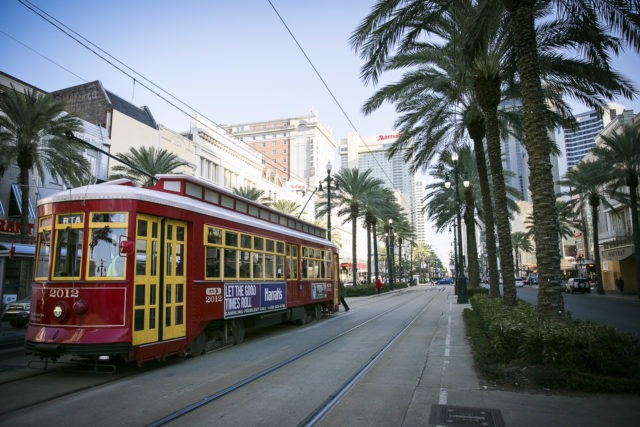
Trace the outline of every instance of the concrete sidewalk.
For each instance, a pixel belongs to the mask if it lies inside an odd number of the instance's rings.
[[[538,393],[492,390],[485,386],[476,374],[470,346],[465,333],[465,326],[462,316],[463,311],[470,304],[457,304],[452,292],[447,306],[443,311],[448,314],[448,336],[443,338],[446,346],[432,349],[434,353],[442,353],[430,355],[426,368],[436,374],[440,369],[442,381],[436,397],[432,386],[423,383],[424,389],[416,391],[413,405],[421,405],[423,414],[429,414],[427,425],[460,426],[480,425],[485,426],[551,427],[574,426],[586,427],[615,426],[637,426],[640,421],[640,397],[624,395],[595,395],[573,396],[550,393]],[[409,418],[404,425],[424,425],[424,419],[418,422]]]

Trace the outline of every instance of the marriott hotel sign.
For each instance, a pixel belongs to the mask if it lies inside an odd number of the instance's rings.
[[[611,249],[603,250],[602,255],[604,259],[614,261],[624,260],[630,256],[634,253],[634,249],[632,245]]]

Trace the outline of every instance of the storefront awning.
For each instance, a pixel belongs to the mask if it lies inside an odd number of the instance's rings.
[[[14,197],[16,205],[17,210],[20,215],[22,214],[22,193],[20,189],[20,185],[16,183],[11,184],[13,199]],[[28,200],[28,219],[33,220],[36,218],[35,211],[31,202],[31,200]],[[11,211],[10,214],[11,216]]]
[[[33,258],[35,253],[35,245],[31,244],[0,242],[0,257],[8,257],[11,250],[12,244],[14,248],[14,257],[22,257]]]
[[[340,266],[341,268],[350,269],[352,268],[352,263],[341,263]],[[357,263],[357,268],[360,269],[366,269],[367,267],[366,263]]]

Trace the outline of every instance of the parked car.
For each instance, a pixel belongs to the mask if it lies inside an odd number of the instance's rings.
[[[452,285],[454,282],[452,278],[443,278],[438,280],[434,283],[437,285]]]
[[[523,287],[524,285],[524,280],[522,279],[515,279],[515,287]]]
[[[8,321],[12,327],[17,328],[23,327],[28,323],[30,311],[30,298],[28,298],[18,301],[14,301],[8,304],[7,305],[2,315],[2,321]]]
[[[590,288],[590,281],[586,278],[570,278],[565,284],[565,291],[572,294],[576,292],[586,293],[590,293],[591,289]]]

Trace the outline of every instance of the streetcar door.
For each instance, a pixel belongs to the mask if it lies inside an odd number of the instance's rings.
[[[133,296],[132,341],[132,345],[138,345],[158,341],[160,333],[159,329],[161,265],[160,261],[162,218],[139,214],[137,218],[136,231],[134,289]]]
[[[162,301],[163,305],[163,320],[162,339],[166,340],[185,336],[186,328],[186,273],[187,261],[186,246],[187,226],[184,222],[172,220],[165,221],[164,270],[163,285],[164,289]]]

